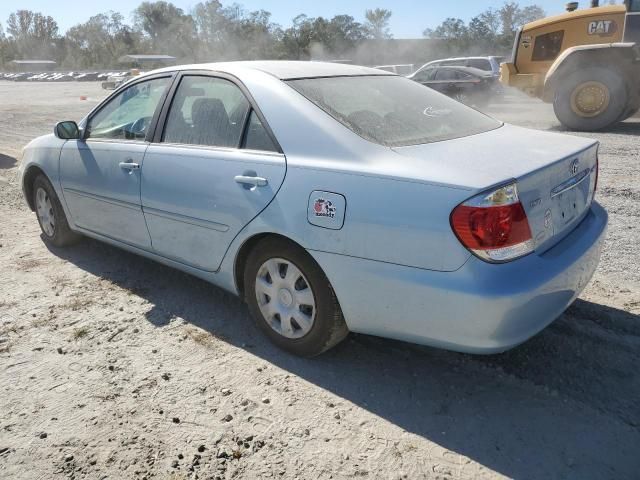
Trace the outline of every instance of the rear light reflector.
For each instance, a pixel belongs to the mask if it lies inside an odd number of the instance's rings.
[[[595,172],[591,172],[592,177],[594,177],[594,181],[592,193],[592,202],[595,197],[596,189],[597,191],[599,172],[599,160],[597,154],[596,156],[596,160],[594,170],[595,168]]]
[[[455,208],[451,214],[450,220],[452,229],[462,244],[478,257],[489,262],[506,262],[520,257],[532,252],[534,248],[534,244],[526,214],[518,196],[516,183],[512,183],[489,192],[483,193],[468,200]]]

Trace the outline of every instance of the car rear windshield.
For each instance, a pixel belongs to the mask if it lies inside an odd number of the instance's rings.
[[[353,77],[331,77],[293,80],[288,81],[289,85],[330,115],[357,134],[366,139],[389,147],[421,144],[453,139],[485,132],[500,127],[501,123],[489,117],[409,79],[393,76],[355,76]]]

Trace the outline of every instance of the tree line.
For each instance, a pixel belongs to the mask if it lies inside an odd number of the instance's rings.
[[[366,10],[362,23],[349,15],[336,15],[331,18],[297,15],[286,28],[272,22],[270,12],[264,10],[248,11],[238,4],[225,6],[218,0],[208,0],[197,4],[189,13],[167,1],[143,1],[133,12],[130,24],[121,13],[112,11],[95,15],[85,22],[71,27],[63,35],[53,17],[27,10],[18,10],[11,14],[4,25],[0,24],[0,69],[15,59],[54,59],[60,67],[72,69],[107,68],[117,67],[121,55],[136,53],[168,54],[177,57],[180,63],[247,59],[347,59],[357,61],[359,46],[370,40],[381,41],[393,39],[389,26],[392,11],[378,8]],[[449,18],[436,28],[424,30],[424,38],[437,40],[430,52],[415,52],[420,59],[439,55],[462,54],[483,50],[487,54],[500,54],[509,50],[517,28],[527,22],[544,16],[544,11],[538,6],[521,7],[517,2],[507,2],[499,9],[489,9],[472,18],[467,25],[462,19]]]

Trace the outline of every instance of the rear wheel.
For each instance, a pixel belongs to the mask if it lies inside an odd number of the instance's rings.
[[[251,312],[261,330],[279,347],[297,355],[308,357],[318,355],[340,342],[348,333],[338,301],[328,280],[321,269],[305,250],[289,242],[275,238],[269,238],[258,244],[248,257],[245,269],[244,282],[245,296]]]
[[[593,131],[602,129],[617,123],[623,115],[627,107],[628,99],[626,84],[623,77],[614,69],[602,67],[591,67],[570,73],[560,81],[560,86],[556,92],[553,104],[555,113],[559,121],[567,128],[584,131]]]
[[[81,237],[70,229],[63,209],[53,187],[47,178],[43,175],[39,175],[35,180],[33,186],[33,203],[40,226],[45,240],[50,243],[58,247],[62,247],[70,245],[77,242]]]

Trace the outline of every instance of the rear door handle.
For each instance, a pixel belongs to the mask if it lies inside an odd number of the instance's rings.
[[[262,177],[242,175],[238,175],[233,178],[237,183],[245,185],[252,187],[260,187],[268,185],[268,180]]]
[[[120,162],[119,164],[120,168],[128,170],[139,170],[140,168],[140,164],[129,161],[125,161],[127,162]]]

